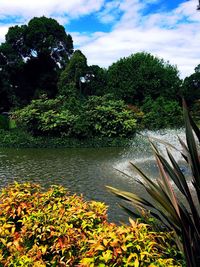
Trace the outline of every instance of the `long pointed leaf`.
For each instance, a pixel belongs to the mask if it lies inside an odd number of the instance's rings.
[[[188,116],[188,112],[184,107],[184,113],[186,128],[186,136],[187,144],[190,156],[191,156],[191,165],[194,181],[195,185],[199,187],[200,187],[200,167],[199,156],[197,150],[196,144],[192,130],[190,123],[189,114]]]
[[[107,189],[119,197],[125,200],[127,200],[131,202],[134,200],[135,202],[140,203],[149,207],[153,207],[153,205],[148,201],[143,198],[140,197],[135,194],[128,192],[120,190],[117,189],[109,186],[106,186]]]

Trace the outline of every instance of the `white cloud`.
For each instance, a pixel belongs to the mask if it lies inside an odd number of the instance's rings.
[[[0,0],[0,20],[4,22],[0,26],[0,43],[5,41],[5,35],[9,27],[18,24],[18,25],[22,24],[26,24],[32,18],[38,16],[43,16],[51,17],[57,20],[61,25],[67,25],[70,19],[76,19],[82,16],[95,12],[99,11],[104,4],[104,0],[94,0],[96,1],[90,0],[36,0],[27,2],[27,0]],[[80,36],[78,40],[80,43]]]
[[[68,16],[74,18],[94,12],[98,11],[104,3],[104,0],[60,0],[36,0],[32,1],[22,0],[0,0],[0,17],[13,16],[17,16],[21,17],[25,20],[32,18],[34,16],[43,16],[41,15],[59,17]]]
[[[0,25],[0,43],[5,41],[5,36],[8,30],[9,26],[10,25],[3,26],[5,25]]]
[[[91,43],[92,39],[95,39],[95,35],[94,34],[92,35],[85,34],[77,32],[71,32],[70,34],[72,35],[73,39],[73,41],[74,45],[78,44],[78,48],[79,47],[83,45],[87,45],[85,44]]]
[[[140,0],[125,0],[121,2],[120,8],[124,13],[111,32],[102,34],[99,36],[92,35],[90,42],[88,38],[86,43],[81,43],[80,48],[87,57],[89,64],[97,64],[106,67],[122,57],[128,56],[133,53],[142,51],[146,51],[163,58],[167,61],[169,60],[171,64],[176,65],[180,71],[180,76],[184,77],[194,72],[194,68],[200,63],[200,51],[199,47],[200,33],[200,14],[196,10],[196,1],[194,0],[187,1],[172,11],[155,14],[150,14],[146,17],[142,16],[142,9],[146,7]]]
[[[113,0],[110,2],[105,3],[104,8],[101,12],[98,13],[98,17],[101,22],[104,23],[109,23],[117,21],[120,15],[120,0]]]
[[[162,9],[162,0],[111,0],[109,1],[103,0],[36,0],[27,2],[27,0],[0,0],[0,18],[18,17],[18,23],[24,23],[34,16],[41,16],[43,15],[52,17],[58,20],[62,24],[66,25],[71,19],[75,19],[88,14],[95,13],[100,22],[107,23],[113,27],[109,32],[94,32],[89,35],[82,32],[71,32],[73,38],[75,47],[82,50],[87,57],[89,64],[96,64],[105,67],[110,65],[122,57],[128,56],[133,53],[141,51],[146,51],[170,61],[170,63],[177,65],[182,77],[193,73],[194,69],[200,62],[200,52],[199,45],[200,35],[199,31],[200,25],[200,12],[196,12],[197,0],[183,0],[183,3],[173,10],[167,12]],[[144,16],[143,12],[147,10],[149,4],[156,3],[160,3],[160,12],[148,13]],[[4,36],[10,25],[0,25],[0,42],[4,40]],[[70,32],[70,28],[67,28],[67,32]]]

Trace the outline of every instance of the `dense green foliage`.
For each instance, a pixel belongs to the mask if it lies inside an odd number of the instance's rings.
[[[188,77],[185,78],[183,85],[183,94],[189,105],[192,105],[196,100],[200,99],[200,65],[198,65],[195,69],[195,73],[194,73]]]
[[[108,95],[109,96],[99,97],[95,96],[88,98],[85,108],[85,114],[84,112],[85,119],[89,118],[90,124],[92,127],[91,131],[96,135],[112,137],[118,136],[123,137],[133,136],[135,132],[137,124],[137,119],[138,121],[143,114],[139,111],[135,111],[128,108],[122,100],[114,100]]]
[[[0,129],[0,147],[9,148],[67,148],[82,147],[80,148],[92,147],[96,148],[103,147],[130,147],[131,140],[129,136],[129,138],[119,137],[115,138],[103,137],[97,137],[81,139],[68,137],[64,136],[60,137],[55,137],[35,136],[21,129],[3,130]]]
[[[141,115],[128,108],[122,100],[112,100],[108,96],[100,97],[91,97],[80,106],[78,110],[71,106],[63,96],[56,99],[52,99],[42,98],[37,100],[33,100],[30,105],[27,106],[22,109],[15,111],[12,116],[16,121],[17,125],[23,127],[35,135],[43,135],[60,136],[75,137],[79,138],[96,136],[111,137],[122,137],[133,136],[135,132],[137,120]],[[76,105],[80,104],[77,100]]]
[[[123,100],[116,100],[110,95],[105,95],[103,96],[91,96],[83,101],[74,97],[61,96],[54,99],[49,99],[45,97],[36,100],[32,100],[31,103],[23,108],[11,113],[11,118],[14,119],[18,127],[27,131],[35,136],[70,137],[81,139],[85,139],[97,137],[125,137],[125,138],[133,136],[136,131],[144,128],[153,129],[157,129],[171,127],[179,127],[183,125],[182,114],[181,108],[177,102],[160,97],[155,100],[150,98],[146,98],[141,107],[141,111],[137,106],[130,105],[126,105]],[[174,119],[171,120],[172,115]]]
[[[165,143],[168,147],[167,151],[168,159],[161,154],[153,142],[151,143],[156,160],[160,175],[159,179],[154,180],[146,176],[137,166],[132,163],[133,168],[138,172],[142,179],[139,183],[145,188],[150,197],[150,201],[143,197],[129,192],[125,192],[111,187],[109,187],[111,191],[121,198],[126,200],[141,209],[150,209],[151,214],[165,225],[169,230],[173,230],[176,234],[176,242],[180,249],[182,249],[186,257],[187,267],[198,267],[200,264],[200,202],[200,160],[198,152],[198,147],[194,136],[194,132],[199,144],[200,140],[200,133],[199,129],[189,115],[185,105],[184,108],[184,115],[186,130],[186,144],[183,140],[179,139],[182,149],[181,153],[191,172],[191,190],[187,178],[179,166],[171,152],[169,150],[170,144]],[[134,215],[136,213],[126,208],[124,208]],[[177,190],[175,191],[171,183],[172,181]]]
[[[80,82],[80,77],[84,77],[87,73],[87,68],[88,68],[87,64],[87,60],[85,56],[83,55],[81,51],[78,50],[74,52],[74,53],[70,59],[68,64],[63,72],[61,73],[60,78],[58,84],[59,89],[59,93],[70,97],[71,96],[75,96],[82,92],[78,92],[78,90],[81,90]],[[70,88],[74,88],[74,92],[71,91]]]
[[[33,97],[37,97],[41,92],[45,92],[52,97],[56,95],[57,91],[57,86],[58,76],[61,68],[65,67],[69,57],[73,51],[73,44],[71,36],[66,34],[64,27],[58,24],[56,20],[44,17],[34,18],[26,25],[10,27],[6,36],[6,41],[0,45],[0,65],[1,69],[0,74],[0,100],[1,108],[7,109],[17,104],[28,103]]]
[[[180,118],[180,100],[183,95],[192,108],[199,98],[199,66],[195,68],[195,73],[181,82],[177,68],[164,60],[145,52],[135,53],[112,64],[107,70],[95,65],[89,66],[85,55],[79,50],[73,50],[73,39],[55,19],[43,17],[33,18],[25,25],[10,27],[6,35],[5,42],[0,45],[0,112],[4,111],[9,112],[15,110],[15,116],[18,122],[18,126],[35,135],[56,136],[64,136],[76,138],[105,137],[129,137],[142,127],[154,129],[181,126],[182,122]],[[49,98],[41,100],[44,94]],[[175,120],[170,120],[172,115]],[[193,113],[198,109],[194,108]]]
[[[16,183],[4,189],[0,192],[0,266],[25,266],[29,267],[56,266],[68,266],[91,267],[100,266],[104,267],[109,266],[137,266],[149,267],[158,266],[162,267],[183,266],[183,261],[179,252],[173,240],[173,234],[170,232],[166,233],[162,232],[153,232],[150,226],[145,224],[132,221],[130,226],[119,226],[107,222],[106,207],[103,203],[92,201],[84,201],[83,196],[71,195],[62,187],[58,186],[53,186],[47,191],[42,191],[38,185],[28,184],[18,184]]]
[[[66,67],[61,73],[58,83],[59,94],[64,95],[69,97],[74,97],[78,96],[78,97],[94,95],[101,95],[105,94],[106,90],[107,81],[106,76],[106,71],[98,66],[94,65],[90,66],[87,65],[87,60],[80,50],[76,50],[70,59]]]
[[[181,82],[178,76],[178,71],[176,68],[160,59],[148,53],[137,53],[125,58],[123,58],[118,61],[110,66],[108,70],[108,90],[114,94],[118,98],[123,99],[131,103],[141,103],[145,97],[149,96],[154,99],[160,96],[165,97],[169,99],[177,99],[179,95],[180,86]]]
[[[9,117],[7,116],[0,115],[0,129],[8,130],[9,128]]]
[[[191,112],[192,116],[197,124],[198,125],[200,125],[200,100],[198,100],[194,102],[192,108]]]
[[[175,127],[179,127],[183,126],[182,111],[182,110],[179,104],[174,100],[170,100],[163,97],[159,97],[155,100],[154,100],[150,97],[146,97],[141,108],[144,113],[145,114],[142,122],[143,122],[144,127],[148,129],[155,129]]]

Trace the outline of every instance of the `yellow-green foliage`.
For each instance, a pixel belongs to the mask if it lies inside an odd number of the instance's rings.
[[[168,242],[173,243],[170,241],[172,238],[172,233],[157,233],[153,232],[147,224],[139,223],[134,221],[130,219],[131,226],[118,226],[114,224],[110,224],[104,225],[100,228],[96,232],[92,233],[92,237],[90,241],[91,245],[85,256],[82,260],[80,266],[99,266],[103,267],[110,266],[121,266],[125,267],[132,266],[136,267],[143,266],[147,266],[151,267],[156,266],[182,266],[177,263],[171,258],[169,258],[169,253],[170,245]],[[173,247],[172,246],[171,253],[174,250],[174,257],[176,253]]]
[[[176,261],[170,257],[176,257],[176,247],[172,247],[173,241],[171,233],[158,233],[152,232],[148,225],[132,221],[130,226],[119,226],[107,222],[106,207],[103,203],[91,201],[85,202],[81,196],[73,195],[69,195],[63,187],[59,186],[53,186],[47,191],[42,191],[39,185],[27,184],[17,184],[17,183],[2,190],[0,197],[0,266],[16,266],[37,267],[49,266],[53,267],[58,266],[75,266],[79,267],[88,266],[136,266],[182,266],[177,259]]]

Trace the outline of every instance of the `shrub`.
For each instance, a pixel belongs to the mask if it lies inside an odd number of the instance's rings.
[[[60,136],[64,135],[70,137],[74,137],[81,138],[97,136],[106,137],[127,137],[135,134],[137,122],[137,113],[127,107],[123,101],[115,101],[105,96],[103,97],[91,97],[86,101],[82,101],[82,107],[80,102],[74,98],[66,100],[66,98],[62,97],[55,99],[43,99],[33,100],[30,105],[27,106],[22,109],[13,112],[12,116],[17,122],[18,126],[26,129],[35,135],[43,135]]]
[[[9,129],[9,118],[8,117],[4,115],[0,115],[0,129],[5,129],[5,130]]]
[[[142,122],[145,128],[152,129],[168,128],[177,127],[183,126],[182,111],[182,110],[178,102],[174,100],[168,100],[162,97],[159,97],[155,100],[154,100],[148,96],[144,101],[143,105],[142,106],[142,110],[145,114],[143,119]]]
[[[89,97],[84,108],[85,110],[85,116],[87,121],[89,120],[91,126],[91,130],[95,136],[114,137],[118,136],[121,137],[134,136],[137,126],[137,119],[140,115],[140,113],[135,112],[126,105],[125,105],[124,101],[120,100],[113,100],[111,96],[107,95],[101,97],[95,96]]]
[[[38,263],[38,266],[59,266],[64,262],[73,267],[80,257],[80,249],[84,249],[84,245],[88,236],[88,232],[95,228],[106,220],[106,205],[96,202],[84,202],[82,197],[74,195],[70,196],[64,188],[56,186],[53,187],[46,192],[41,192],[41,188],[37,185],[24,184],[24,185],[16,184],[3,190],[1,194],[0,215],[0,229],[1,243],[0,247],[1,251],[0,262],[5,266],[10,266],[11,262],[16,267],[18,262],[29,261],[31,266],[36,266],[32,264]]]
[[[71,114],[72,113],[68,110],[62,110],[59,112],[58,112],[54,110],[49,110],[44,113],[40,115],[38,128],[41,132],[52,135],[59,135],[66,134],[64,135],[69,136],[72,134],[73,128],[78,116]]]
[[[179,253],[173,241],[173,237],[172,233],[165,233],[161,232],[159,233],[153,232],[151,228],[148,225],[130,220],[131,224],[130,226],[117,226],[114,224],[109,224],[105,225],[97,231],[92,233],[91,244],[87,252],[83,256],[83,260],[82,258],[80,267],[89,266],[122,266],[126,267],[131,266],[137,267],[142,266],[146,266],[150,267],[157,266],[181,266],[181,254]]]
[[[84,201],[82,196],[70,195],[62,186],[53,186],[47,191],[43,191],[39,185],[29,184],[20,184],[16,183],[3,189],[0,195],[0,266],[28,266],[32,267],[41,266],[75,266],[79,267],[88,266],[145,266],[183,266],[173,239],[173,234],[160,232],[158,233],[153,232],[149,226],[144,224],[131,221],[131,226],[119,226],[107,222],[106,207],[103,203],[92,201]]]
[[[51,109],[55,113],[59,113],[63,104],[64,100],[62,97],[55,99],[49,99],[45,97],[47,96],[42,96],[41,98],[36,100],[32,100],[31,104],[28,105],[21,109],[17,110],[16,111],[12,113],[11,117],[16,120],[17,126],[26,130],[36,135],[40,133],[41,133],[41,119],[43,119],[43,126],[45,127],[46,124],[48,124],[48,118],[45,122],[45,117],[49,118],[48,117],[48,113]],[[52,122],[50,119],[50,124],[52,124]]]

